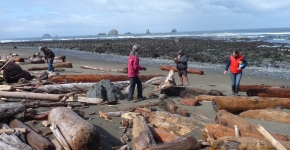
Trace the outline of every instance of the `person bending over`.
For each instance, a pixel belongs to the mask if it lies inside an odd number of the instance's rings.
[[[54,72],[54,69],[52,63],[53,65],[53,62],[55,55],[51,50],[46,47],[41,46],[40,45],[39,50],[43,52],[45,56],[44,57],[46,63],[48,63],[48,71],[50,71]]]

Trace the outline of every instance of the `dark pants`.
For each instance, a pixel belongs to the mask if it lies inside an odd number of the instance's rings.
[[[127,100],[129,101],[133,100],[133,96],[136,85],[137,83],[137,93],[138,91],[137,96],[138,98],[142,98],[143,97],[142,94],[142,84],[138,76],[134,77],[131,77],[130,80],[130,86]]]
[[[232,84],[232,91],[236,93],[238,93],[240,84],[240,81],[242,76],[242,72],[236,74],[230,73]]]
[[[54,69],[52,64],[53,64],[54,57],[50,58],[48,60],[48,71],[50,71],[54,72]]]

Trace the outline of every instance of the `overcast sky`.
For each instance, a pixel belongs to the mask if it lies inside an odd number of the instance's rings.
[[[149,29],[151,33],[168,32],[175,28],[178,32],[185,31],[219,30],[230,29],[274,28],[290,27],[290,0],[0,0],[0,39],[34,37],[41,37],[45,32],[53,36],[96,35],[99,33],[107,33],[112,29],[117,29],[120,35],[126,32],[137,33],[145,33],[145,29]]]

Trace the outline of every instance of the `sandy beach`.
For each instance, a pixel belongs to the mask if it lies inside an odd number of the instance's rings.
[[[102,118],[99,118],[98,114],[99,111],[108,112],[112,112],[126,108],[135,105],[146,104],[150,102],[157,102],[161,100],[149,98],[143,101],[135,103],[129,103],[125,100],[120,100],[116,106],[119,108],[110,107],[106,105],[89,105],[89,108],[80,109],[86,113],[84,119],[98,128],[102,137],[102,150],[108,150],[112,148],[112,146],[116,146],[123,145],[118,138],[123,135],[122,131],[120,128],[121,117],[115,117],[111,119],[115,122],[114,123],[107,121]],[[115,58],[111,61],[86,59],[85,57],[67,54],[69,52],[58,50],[53,50],[56,55],[65,55],[67,62],[71,62],[73,64],[73,68],[65,68],[65,72],[59,72],[60,75],[67,74],[119,74],[115,72],[109,72],[86,69],[82,69],[81,66],[87,65],[93,67],[99,67],[113,69],[122,69],[126,67],[126,62],[122,61],[118,61],[118,58]],[[231,90],[230,86],[231,82],[229,74],[224,75],[223,70],[210,72],[208,69],[204,75],[189,74],[190,87],[205,90],[212,90],[212,89],[221,91],[224,95],[231,95]],[[175,101],[178,106],[187,110],[190,112],[192,117],[206,123],[215,123],[216,112],[213,110],[211,102],[201,102],[202,106],[184,106],[179,104],[181,99],[180,97],[169,97]],[[243,75],[241,82],[241,85],[255,84],[276,85],[285,85],[290,86],[290,82],[288,80],[274,79],[247,75]],[[245,119],[257,125],[259,124],[266,128],[270,132],[288,135],[290,138],[290,131],[289,124],[253,119]],[[39,50],[35,48],[20,48],[14,49],[11,47],[2,47],[0,49],[0,55],[7,55],[10,53],[16,53],[23,58],[27,58]],[[156,65],[145,64],[142,62],[143,58],[140,58],[140,65],[146,67],[147,71],[141,71],[141,75],[154,74],[158,74],[167,75],[169,72],[160,70]],[[42,127],[41,121],[37,121],[28,125],[44,133],[50,129],[46,127]],[[47,66],[47,64],[25,64],[20,67],[25,70],[29,67],[34,66]],[[143,95],[147,96],[148,92],[155,86],[149,86],[143,90]],[[194,132],[194,137],[201,140],[201,131]],[[175,73],[175,80],[178,85],[179,81],[177,73]],[[49,110],[52,108],[38,108],[39,111]],[[79,107],[81,103],[71,103],[75,107]],[[290,113],[290,110],[284,109],[275,109],[281,111],[285,111]],[[246,96],[246,93],[240,91],[239,95]],[[48,135],[47,138],[52,138],[54,135]],[[132,147],[132,142],[127,143]],[[88,115],[94,113],[98,113],[96,115]],[[207,119],[199,116],[205,116]],[[131,129],[127,133],[131,133]],[[7,103],[2,101],[1,101],[1,103]],[[3,82],[2,84],[7,84]],[[246,67],[245,71],[247,71]]]

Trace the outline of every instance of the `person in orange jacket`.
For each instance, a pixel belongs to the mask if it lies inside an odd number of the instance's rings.
[[[240,82],[242,75],[242,71],[248,64],[247,62],[242,55],[240,55],[239,51],[235,50],[234,50],[231,56],[228,58],[224,73],[225,74],[227,73],[228,69],[230,70],[230,74],[232,83],[232,94],[234,95],[238,95],[239,90]]]

